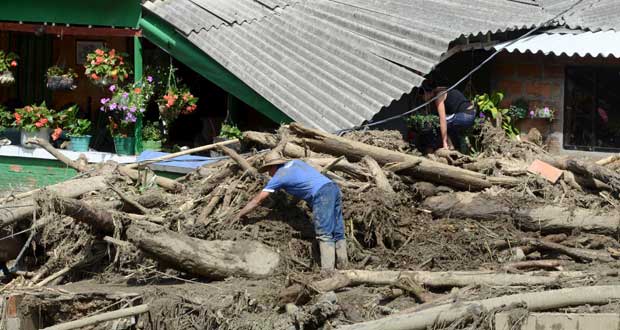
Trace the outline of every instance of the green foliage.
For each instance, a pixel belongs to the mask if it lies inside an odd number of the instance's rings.
[[[509,108],[508,115],[515,120],[518,119],[523,119],[527,117],[528,113],[529,104],[528,103],[525,99],[521,98],[519,98],[512,103]]]
[[[226,123],[222,125],[219,136],[220,137],[228,139],[239,139],[242,137],[242,133],[239,128],[235,125],[231,123],[229,124]]]
[[[414,131],[420,133],[433,131],[439,128],[439,117],[434,115],[426,114],[414,114],[406,119],[408,126]]]
[[[0,51],[0,73],[6,71],[8,71],[18,65],[17,61],[19,58],[15,53],[9,52],[7,53],[1,50]]]
[[[17,109],[14,114],[15,122],[14,120],[13,126],[20,127],[29,132],[33,132],[41,128],[50,128],[54,123],[55,115],[53,110],[48,109],[45,102],[44,102],[39,105],[32,105]]]
[[[70,132],[70,136],[82,136],[89,135],[91,128],[92,124],[90,120],[86,119],[77,119],[72,123],[67,126],[67,128]]]
[[[97,49],[92,53],[87,54],[85,68],[85,74],[94,84],[105,85],[125,81],[132,72],[128,65],[124,62],[124,58],[128,55],[123,53],[117,53],[115,49],[110,50],[102,49]]]
[[[0,132],[3,131],[9,127],[12,126],[14,120],[14,116],[12,112],[8,111],[4,106],[0,105]]]
[[[514,125],[514,120],[510,115],[510,110],[506,108],[501,108],[499,104],[504,99],[504,94],[500,92],[495,92],[490,95],[484,94],[475,96],[474,101],[478,108],[485,116],[487,118],[493,119],[497,124],[501,124],[502,128],[509,137],[514,138],[519,134],[519,130]]]
[[[143,127],[142,132],[142,137],[144,141],[161,141],[162,139],[162,132],[160,126],[158,122],[149,122]]]
[[[48,69],[46,73],[47,77],[57,76],[61,77],[70,78],[77,78],[77,73],[71,68],[65,71],[61,67],[57,66],[53,66],[49,68]]]

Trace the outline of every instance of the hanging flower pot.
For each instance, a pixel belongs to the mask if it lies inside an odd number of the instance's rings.
[[[13,73],[10,71],[5,71],[0,74],[0,84],[3,85],[10,85],[14,83],[15,81],[15,79]]]
[[[55,91],[62,90],[72,90],[76,88],[76,82],[77,74],[70,68],[66,71],[57,66],[52,66],[47,71],[47,80],[46,87],[51,90]]]
[[[10,70],[18,65],[17,62],[18,56],[13,53],[6,53],[0,50],[0,85],[10,85],[14,83],[15,79],[13,74]]]
[[[104,49],[97,49],[94,53],[89,53],[86,58],[85,71],[86,77],[94,84],[98,86],[105,87],[118,83],[124,82],[132,72],[128,65],[124,61],[126,54],[120,53],[117,54],[114,49],[108,51]]]

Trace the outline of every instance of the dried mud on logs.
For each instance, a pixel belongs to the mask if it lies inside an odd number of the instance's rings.
[[[614,189],[614,176],[597,165],[612,171],[617,161],[599,165],[551,156],[539,146],[529,143],[503,140],[503,132],[490,131],[485,148],[473,158],[446,151],[426,157],[411,151],[395,132],[361,131],[339,137],[295,125],[281,127],[277,134],[244,132],[244,147],[278,149],[288,158],[301,158],[339,183],[351,270],[340,270],[332,277],[320,276],[310,206],[283,193],[274,193],[255,212],[240,220],[234,215],[265,186],[267,175],[252,175],[265,153],[240,154],[221,147],[231,158],[211,163],[175,181],[173,186],[144,185],[119,174],[118,164],[86,165],[87,188],[74,188],[64,182],[53,199],[49,189],[2,199],[3,205],[34,205],[2,230],[19,233],[16,247],[32,231],[36,231],[16,279],[0,291],[34,294],[41,298],[31,311],[45,309],[53,321],[38,328],[141,304],[149,304],[149,314],[135,317],[139,329],[309,329],[350,327],[363,329],[389,315],[404,314],[408,322],[434,308],[456,311],[453,324],[425,324],[437,328],[483,328],[496,309],[486,310],[485,299],[518,293],[542,291],[541,296],[556,294],[548,289],[619,283],[616,258],[620,258],[618,227],[620,201]],[[525,171],[535,158],[563,168],[565,174],[555,185]],[[91,290],[114,291],[123,286],[133,294],[110,300],[99,295],[71,293],[72,298],[57,298],[73,286],[85,285]],[[459,314],[463,305],[445,305],[473,299],[467,304],[482,311],[470,325],[472,314]],[[600,307],[600,311],[620,312],[615,302]],[[282,302],[295,301],[299,306],[287,305],[287,313],[277,312]]]

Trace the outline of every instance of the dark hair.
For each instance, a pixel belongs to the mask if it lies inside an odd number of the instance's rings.
[[[429,79],[425,79],[422,83],[422,85],[420,86],[423,91],[428,93],[433,92],[436,87],[437,87],[435,83],[431,80]]]

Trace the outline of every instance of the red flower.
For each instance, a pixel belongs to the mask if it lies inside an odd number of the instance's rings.
[[[109,56],[112,58],[116,57],[115,56],[115,49],[113,49],[109,51]]]
[[[103,56],[104,55],[104,51],[100,49],[96,49],[95,53],[100,56]]]
[[[104,62],[104,58],[99,56],[97,57],[96,58],[95,63],[98,64],[100,64]]]
[[[91,78],[94,80],[99,80],[99,78],[97,74],[93,73],[92,75],[91,73]]]
[[[128,74],[124,74],[124,77],[125,79],[129,77],[129,75]],[[123,64],[122,62],[121,64]]]
[[[135,88],[134,91],[136,94],[140,94],[142,90],[140,89],[142,88]]]
[[[12,60],[10,64],[11,66],[12,67],[16,67],[17,65],[17,63],[14,59],[13,62]]]
[[[54,142],[55,141],[59,139],[61,135],[63,130],[60,128],[56,128],[53,132],[51,136]]]
[[[22,116],[20,114],[16,112],[15,114],[14,112],[14,116],[17,124],[20,124],[21,122]]]

